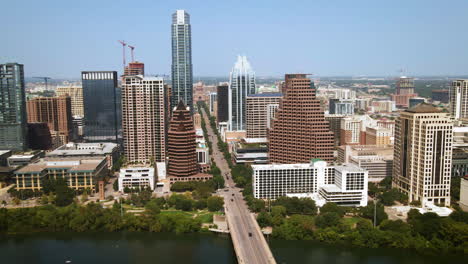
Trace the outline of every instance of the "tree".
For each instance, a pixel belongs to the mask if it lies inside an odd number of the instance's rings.
[[[131,192],[130,188],[128,186],[124,187],[124,191],[123,189],[124,193],[126,193],[127,194]]]
[[[367,219],[360,219],[356,224],[356,229],[361,232],[368,231],[373,229],[373,225],[371,221]]]
[[[66,206],[72,203],[75,196],[75,194],[74,190],[70,188],[65,184],[59,184],[55,186],[55,204],[58,206]]]
[[[207,199],[207,207],[209,211],[213,212],[221,210],[223,208],[224,202],[223,198],[218,196],[212,196]]]
[[[387,231],[391,231],[396,232],[402,234],[411,232],[409,231],[411,230],[409,225],[401,220],[391,221],[393,220],[384,220],[380,223],[379,228],[382,230]]]
[[[342,217],[345,215],[345,209],[335,203],[331,202],[327,203],[323,206],[320,209],[320,214],[329,213],[335,213]]]
[[[380,192],[380,191],[378,187],[375,183],[371,182],[369,182],[368,185],[368,194],[373,197],[375,197],[376,194]]]
[[[327,212],[322,214],[321,214],[315,218],[315,223],[317,227],[321,228],[332,227],[336,226],[340,223],[341,219],[341,217],[338,213],[334,212]]]
[[[384,179],[380,181],[379,185],[383,187],[387,190],[391,189],[392,187],[392,177],[385,177]]]
[[[114,191],[118,191],[118,179],[116,179],[113,184],[113,189]]]
[[[371,203],[370,202],[367,206],[359,208],[359,212],[360,216],[368,219],[372,221],[374,220],[374,202]],[[378,203],[376,207],[376,218],[377,222],[376,225],[380,224],[383,220],[388,219],[388,215],[386,214],[384,210],[384,206],[382,204]]]
[[[286,216],[286,208],[284,206],[278,205],[277,206],[273,206],[271,209],[271,214],[274,216],[282,216],[282,217]]]
[[[146,202],[145,208],[148,213],[152,215],[156,215],[160,213],[160,208],[156,199],[151,199],[147,204]]]
[[[264,211],[261,211],[257,216],[257,221],[260,227],[264,227],[271,226],[272,222],[272,218],[271,215]]]

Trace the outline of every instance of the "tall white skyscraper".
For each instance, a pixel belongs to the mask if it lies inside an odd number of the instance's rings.
[[[457,119],[462,118],[468,118],[468,79],[461,79],[453,81],[449,92],[450,100],[450,111],[453,117]]]
[[[453,123],[448,113],[444,113],[429,104],[423,103],[401,113],[400,117],[396,120],[395,131],[394,158],[393,167],[393,187],[397,188],[408,195],[410,202],[419,200],[424,207],[428,202],[450,206],[450,187],[452,163]]]
[[[172,72],[171,109],[176,106],[181,99],[190,109],[193,109],[193,82],[192,63],[191,40],[191,34],[190,15],[184,10],[177,10],[172,16]]]
[[[233,131],[241,131],[246,130],[246,97],[251,94],[255,94],[256,90],[255,83],[255,74],[246,56],[238,56],[235,64],[230,74],[229,91],[228,93],[229,97],[228,101],[229,103],[229,111],[228,130]]]

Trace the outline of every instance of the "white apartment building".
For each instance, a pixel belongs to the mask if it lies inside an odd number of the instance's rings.
[[[351,164],[336,166],[327,166],[326,161],[316,160],[312,160],[309,164],[280,164],[258,165],[252,165],[253,171],[253,189],[254,197],[258,199],[275,199],[281,196],[290,195],[304,195],[312,198],[318,201],[322,204],[325,202],[334,202],[341,205],[363,206],[367,206],[367,195],[368,171]]]
[[[464,118],[468,118],[468,79],[462,79],[453,81],[449,91],[450,111],[453,117],[457,119]]]
[[[431,105],[424,103],[401,113],[396,122],[395,131],[394,160],[393,167],[393,187],[397,188],[408,195],[410,202],[419,200],[424,208],[427,203],[442,204],[449,207],[450,203],[450,187],[452,163],[453,123],[448,113],[444,113]]]
[[[150,167],[128,167],[120,169],[120,172],[118,180],[118,187],[120,192],[123,192],[126,187],[131,188],[129,189],[136,188],[144,188],[148,187],[152,190],[154,190],[155,184],[154,168]]]

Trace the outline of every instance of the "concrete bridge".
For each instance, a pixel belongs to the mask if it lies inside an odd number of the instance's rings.
[[[275,264],[276,262],[264,236],[257,222],[252,213],[248,209],[240,189],[236,188],[231,176],[229,168],[223,155],[217,147],[218,141],[216,136],[212,130],[208,117],[203,108],[202,110],[208,134],[209,139],[212,143],[213,149],[212,156],[220,169],[225,180],[226,185],[225,189],[219,192],[224,198],[226,216],[238,263],[254,264]]]

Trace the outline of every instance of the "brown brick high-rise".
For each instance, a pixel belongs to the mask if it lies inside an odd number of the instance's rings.
[[[71,139],[72,125],[71,102],[70,97],[66,96],[60,97],[40,97],[31,99],[27,103],[27,111],[28,123],[47,123],[53,142],[53,147],[55,148],[67,143]]]
[[[312,81],[303,74],[286,74],[285,79],[284,94],[275,118],[272,121],[272,128],[268,131],[269,149],[269,159],[271,163],[289,164],[300,163],[307,163],[314,158],[318,158],[328,162],[333,161],[334,139],[333,134],[330,130],[328,122],[325,120],[324,113],[320,108],[320,102],[316,98],[316,91]]]
[[[168,172],[169,176],[176,176],[181,177],[194,175],[198,173],[198,168],[196,152],[196,134],[190,112],[186,107],[182,101],[180,101],[177,107],[172,114],[172,116],[168,133],[168,155],[169,159],[168,166]]]

